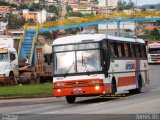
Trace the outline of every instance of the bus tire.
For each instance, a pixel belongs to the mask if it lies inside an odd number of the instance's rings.
[[[66,96],[66,99],[67,103],[72,104],[75,102],[76,98],[75,96]]]
[[[129,91],[129,93],[134,94],[138,94],[142,92],[141,89],[142,91],[142,81],[141,76],[139,76],[138,81],[138,88],[134,89]]]
[[[116,89],[116,81],[114,80],[112,80],[112,85],[111,90],[111,94],[115,94],[117,90]]]
[[[139,75],[138,83],[138,87],[135,92],[137,93],[141,93],[142,91],[142,80],[140,76]]]

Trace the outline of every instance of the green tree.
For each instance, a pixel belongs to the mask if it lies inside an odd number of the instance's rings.
[[[22,18],[17,18],[11,15],[9,15],[8,19],[8,23],[7,28],[10,29],[17,29],[22,28],[25,23],[25,20]]]
[[[155,21],[157,22],[157,26],[160,26],[160,20],[157,20],[159,21]]]
[[[146,8],[142,8],[142,11],[146,11]]]
[[[13,7],[17,8],[17,5],[13,3],[12,2],[11,7]]]
[[[58,31],[54,31],[50,32],[40,33],[39,35],[43,36],[45,39],[50,39],[51,40],[57,38]]]
[[[124,10],[127,4],[124,0],[122,3],[122,0],[119,0],[118,2],[118,6],[117,7],[118,11],[123,11],[123,8]]]
[[[160,33],[158,29],[156,28],[154,28],[151,32],[151,34],[150,35],[153,40],[160,40]]]
[[[67,11],[68,12],[73,11],[73,9],[69,6],[66,7]]]
[[[155,9],[155,6],[154,5],[150,5],[149,9],[150,8],[151,9]]]
[[[2,7],[2,5],[6,6],[10,6],[10,4],[9,3],[2,0],[0,0],[0,4]]]
[[[33,3],[29,8],[30,11],[38,11],[43,9],[45,7],[39,3]]]
[[[19,10],[24,9],[29,9],[29,7],[25,4],[23,4],[19,6],[18,7]]]
[[[48,12],[55,13],[57,16],[59,14],[59,10],[58,7],[54,6],[55,5],[51,5],[49,6],[45,6],[45,8],[47,11]]]
[[[47,21],[52,21],[57,20],[57,17],[50,17],[52,18],[47,18]]]

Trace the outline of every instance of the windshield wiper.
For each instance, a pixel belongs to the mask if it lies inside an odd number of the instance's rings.
[[[89,77],[90,74],[88,68],[88,67],[85,60],[83,56],[83,53],[82,56],[82,66],[85,65],[86,72]]]
[[[71,69],[75,64],[74,61],[73,62],[69,68],[64,75],[64,77],[66,77]]]

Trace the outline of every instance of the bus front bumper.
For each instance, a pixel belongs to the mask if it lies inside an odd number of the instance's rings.
[[[54,88],[53,91],[55,97],[68,96],[78,96],[93,95],[97,95],[109,93],[111,92],[111,85],[105,85],[105,86],[103,85],[99,86],[101,85],[97,85],[93,86],[89,86],[77,87],[72,87],[58,88]]]

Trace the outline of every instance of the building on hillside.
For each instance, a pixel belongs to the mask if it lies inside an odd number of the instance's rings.
[[[56,0],[45,0],[45,4],[48,5],[58,5],[58,2],[60,1]]]
[[[49,18],[56,17],[58,16],[54,13],[51,13],[47,12],[47,20]]]
[[[32,5],[34,3],[39,3],[41,1],[39,0],[6,0],[7,2],[12,3],[13,3],[19,6],[19,5],[23,4]]]
[[[11,13],[13,16],[16,16],[16,18],[21,18],[22,17],[21,14],[21,10],[12,10]]]
[[[108,9],[113,9],[117,8],[118,4],[118,0],[107,0],[108,2],[106,4],[106,0],[99,0],[99,6],[104,7],[108,6]],[[107,6],[107,4],[108,4],[108,5]]]
[[[4,13],[6,14],[11,12],[12,9],[11,6],[0,6],[0,12],[1,14]]]
[[[35,11],[29,11],[28,9],[24,9],[23,11],[22,9],[22,17],[26,20],[33,20],[41,24],[45,22],[47,17],[47,13],[46,10],[43,9],[42,11],[37,11],[39,12]]]
[[[93,6],[98,6],[99,2],[95,0],[90,0],[90,5]]]
[[[76,6],[77,4],[77,7],[80,3],[79,0],[66,0],[66,2],[67,2],[69,6]]]
[[[89,14],[97,15],[96,14],[96,9],[95,11],[94,7],[89,6],[85,5],[81,5],[77,6],[71,6],[73,14],[74,13],[80,13],[84,15]]]
[[[0,35],[4,35],[7,28],[8,22],[4,22],[0,21]]]
[[[20,36],[23,35],[23,30],[17,29],[19,30],[7,30],[5,31],[5,35],[8,35],[13,37],[18,40],[20,40]]]
[[[89,5],[90,3],[90,1],[86,0],[80,0],[79,3],[80,1],[80,5]]]

